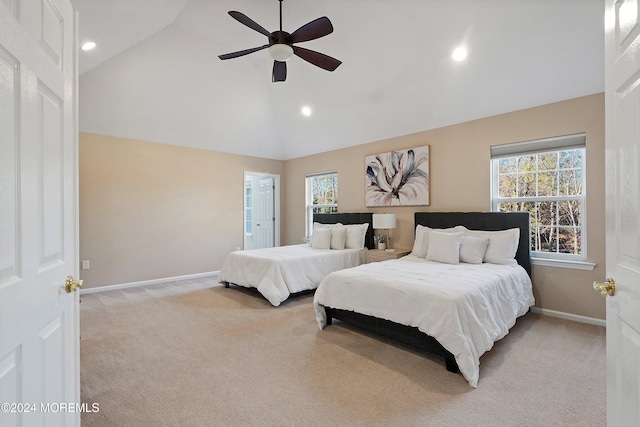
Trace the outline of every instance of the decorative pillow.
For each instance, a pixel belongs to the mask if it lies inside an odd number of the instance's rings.
[[[415,236],[413,248],[411,254],[412,255],[423,258],[426,256],[426,245],[424,239],[424,237],[429,228],[421,225],[417,225],[415,231]]]
[[[520,233],[520,228],[512,228],[512,229],[496,231],[471,230],[467,230],[465,234],[473,237],[488,238],[489,242],[483,261],[487,263],[500,264],[517,264],[515,257],[519,243]]]
[[[429,242],[429,231],[434,230],[439,232],[448,233],[461,232],[466,229],[462,226],[458,226],[450,228],[444,229],[434,229],[421,225],[417,225],[415,232],[415,236],[414,245],[411,254],[418,257],[424,258],[427,254]]]
[[[369,226],[369,223],[362,224],[353,224],[345,226],[347,230],[346,236],[345,247],[347,249],[364,249],[365,241],[365,236]]]
[[[319,227],[314,230],[312,242],[311,246],[315,249],[330,249],[332,233],[332,228],[321,228]]]
[[[340,223],[333,224],[329,224],[314,222],[313,225],[313,232],[311,237],[311,241],[310,243],[313,248],[313,242],[316,229],[322,228],[323,229],[331,229],[335,227],[342,226],[342,224]]]
[[[344,226],[340,226],[336,227],[331,227],[331,236],[330,249],[335,249],[340,250],[345,249],[345,245],[347,232],[347,228]]]
[[[460,248],[460,262],[475,264],[482,264],[489,242],[489,238],[484,238],[468,236],[463,235]]]
[[[459,264],[459,260],[460,248],[463,236],[463,232],[440,232],[431,230],[429,233],[429,244],[428,246],[426,260],[450,264]]]

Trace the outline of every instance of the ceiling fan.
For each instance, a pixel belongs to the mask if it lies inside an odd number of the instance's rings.
[[[280,0],[280,30],[271,33],[245,15],[236,11],[228,11],[229,15],[246,26],[268,37],[269,43],[262,46],[218,56],[221,60],[232,59],[268,48],[271,56],[274,60],[272,82],[286,81],[287,72],[286,62],[293,54],[312,64],[329,71],[333,71],[341,64],[339,60],[315,51],[295,46],[293,44],[313,40],[327,35],[333,32],[333,27],[328,17],[322,17],[308,23],[299,28],[291,34],[282,30],[282,0]]]

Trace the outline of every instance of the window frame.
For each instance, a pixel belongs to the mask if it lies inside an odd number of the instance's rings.
[[[582,269],[592,269],[596,265],[587,262],[588,249],[587,228],[587,193],[586,184],[587,168],[586,135],[578,134],[492,146],[491,151],[490,169],[491,173],[491,211],[499,211],[498,206],[502,203],[513,203],[526,202],[530,203],[545,202],[577,201],[580,205],[580,254],[571,254],[531,250],[533,264],[560,266]],[[499,164],[501,159],[541,154],[576,150],[580,148],[582,157],[581,176],[582,180],[581,185],[582,191],[580,195],[560,196],[561,195],[550,196],[504,197],[500,197],[499,178]],[[540,171],[538,163],[536,165],[536,174]]]
[[[313,210],[316,208],[333,208],[336,213],[338,210],[338,199],[335,203],[329,204],[313,204],[313,198],[312,179],[326,176],[335,175],[336,181],[336,191],[339,195],[338,188],[339,179],[337,170],[331,170],[333,171],[328,171],[310,174],[307,174],[305,178],[305,198],[306,212],[305,217],[306,239],[310,239],[313,231]]]

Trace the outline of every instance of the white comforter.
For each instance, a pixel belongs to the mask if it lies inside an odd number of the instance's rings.
[[[231,283],[242,286],[256,288],[272,305],[277,306],[288,298],[291,293],[314,289],[326,275],[334,271],[357,266],[363,263],[365,250],[357,249],[332,250],[328,249],[314,249],[308,244],[294,245],[234,252],[230,253],[225,260],[219,276],[219,281]]]
[[[393,321],[405,325],[415,327],[438,340],[440,344],[454,355],[460,371],[472,387],[477,387],[479,375],[479,359],[482,354],[492,348],[494,342],[504,337],[515,323],[516,318],[526,313],[534,303],[531,281],[525,270],[518,265],[472,264],[451,265],[432,262],[410,255],[400,259],[368,264],[330,274],[320,284],[315,294],[314,303],[316,318],[321,329],[327,324],[324,306],[353,311]]]

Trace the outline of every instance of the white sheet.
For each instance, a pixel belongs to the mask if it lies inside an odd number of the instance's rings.
[[[353,311],[414,327],[435,338],[454,355],[460,371],[472,387],[477,387],[479,375],[479,359],[482,354],[492,348],[494,342],[504,337],[515,323],[516,318],[526,313],[534,303],[531,281],[525,270],[518,265],[472,264],[451,265],[432,262],[410,255],[400,259],[368,264],[330,274],[320,284],[315,294],[314,303],[316,318],[321,329],[326,325],[326,314],[324,306]]]
[[[219,277],[219,282],[227,282],[246,287],[256,288],[272,305],[277,306],[293,293],[316,288],[322,279],[328,274],[334,271],[357,266],[364,262],[365,250],[357,249],[332,250],[328,249],[314,249],[308,244],[294,245],[234,252],[228,255],[223,264]]]

